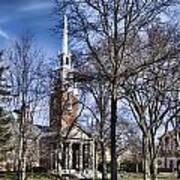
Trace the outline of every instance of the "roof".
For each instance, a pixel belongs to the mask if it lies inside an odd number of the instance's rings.
[[[63,138],[76,139],[76,138],[83,139],[92,139],[92,137],[90,133],[89,133],[83,128],[79,125],[77,124],[75,124],[71,127],[67,127],[62,129],[61,133],[63,134],[61,135],[65,137]],[[56,136],[57,134],[57,132],[52,130],[49,126],[45,126],[35,125],[41,130],[42,134],[41,137],[49,137]]]

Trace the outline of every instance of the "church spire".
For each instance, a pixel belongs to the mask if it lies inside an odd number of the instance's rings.
[[[64,23],[63,36],[63,40],[62,53],[67,55],[68,53],[68,26],[67,17],[68,16],[64,15]]]
[[[68,48],[68,26],[67,17],[65,14],[64,19],[64,25],[63,32],[62,45],[62,49],[60,54],[59,55],[60,64],[61,68],[61,75],[62,79],[66,84],[67,80],[68,76],[69,76],[69,72],[73,71],[72,70],[71,54]]]

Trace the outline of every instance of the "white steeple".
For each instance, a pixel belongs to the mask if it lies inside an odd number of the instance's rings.
[[[62,38],[62,49],[61,53],[59,53],[60,68],[62,81],[63,85],[68,85],[68,89],[67,90],[68,92],[72,92],[74,95],[78,96],[78,92],[76,86],[75,88],[75,83],[73,81],[73,72],[74,70],[72,65],[71,54],[68,48],[68,22],[66,14],[64,17],[63,40]]]
[[[68,22],[67,17],[68,16],[64,15],[64,24],[63,33],[62,46],[62,50],[60,54],[60,61],[61,67],[63,67],[67,69],[71,69],[72,68],[71,59],[71,53],[69,52],[68,45]]]
[[[63,36],[63,40],[62,53],[67,55],[68,53],[68,26],[67,17],[68,16],[64,15],[64,23]]]
[[[58,54],[60,63],[60,67],[61,75],[63,83],[67,84],[68,82],[69,74],[72,72],[73,68],[72,69],[71,55],[70,51],[68,49],[68,26],[67,17],[65,14],[64,19],[63,35],[62,40],[62,49],[60,53]]]

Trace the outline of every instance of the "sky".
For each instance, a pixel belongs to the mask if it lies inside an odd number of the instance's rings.
[[[48,57],[57,57],[57,53],[60,48],[61,43],[60,36],[52,32],[53,25],[54,21],[52,16],[53,6],[52,0],[0,0],[0,49],[4,49],[9,47],[13,40],[18,39],[24,32],[29,31],[36,37],[34,37],[37,47],[43,50]],[[44,122],[44,118],[35,118],[39,120],[34,123],[43,124],[47,124],[47,111],[45,120]]]
[[[56,35],[52,32],[51,28],[53,28],[52,13],[53,9],[53,5],[52,0],[0,0],[0,49],[5,48],[9,45],[12,40],[16,39],[24,32],[29,31],[33,33],[35,37],[36,43],[38,47],[44,49],[47,54],[51,56],[51,55],[55,56],[57,52],[57,51],[60,47],[60,43]]]

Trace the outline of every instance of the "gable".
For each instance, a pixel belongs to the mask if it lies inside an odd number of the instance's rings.
[[[79,127],[78,126],[74,126],[71,130],[68,136],[68,138],[77,139],[90,139],[90,136],[83,130]]]

